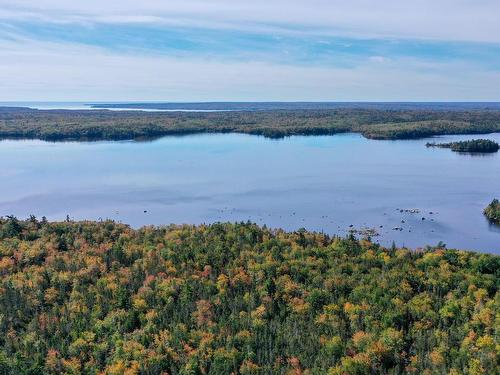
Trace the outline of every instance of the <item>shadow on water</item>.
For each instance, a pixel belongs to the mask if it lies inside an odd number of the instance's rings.
[[[500,223],[495,223],[485,218],[485,219],[488,224],[488,229],[493,232],[500,233]]]
[[[488,158],[495,157],[496,152],[454,152],[457,154],[464,156],[468,156],[478,158]]]

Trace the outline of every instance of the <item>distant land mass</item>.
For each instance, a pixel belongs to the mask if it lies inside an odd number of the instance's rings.
[[[107,103],[89,104],[93,108],[132,109],[177,110],[197,110],[201,111],[206,110],[214,111],[218,110],[245,111],[286,110],[311,110],[334,109],[368,109],[391,110],[440,110],[444,111],[457,110],[500,110],[500,102],[190,102],[180,103],[170,102],[158,103],[146,102],[142,103]]]
[[[76,141],[150,139],[171,135],[183,135],[199,133],[242,133],[277,138],[295,135],[329,135],[348,132],[357,132],[370,139],[412,139],[451,134],[482,134],[500,132],[500,105],[496,103],[482,103],[483,108],[477,103],[428,103],[436,109],[425,108],[423,103],[378,103],[245,103],[186,103],[184,109],[158,111],[151,107],[140,110],[130,107],[135,104],[113,104],[117,106],[126,106],[129,110],[93,109],[63,110],[59,109],[43,110],[18,107],[0,107],[0,139],[39,139],[51,141],[78,140]],[[315,109],[277,109],[278,105],[289,106],[304,106],[335,105],[339,108]],[[341,105],[364,106],[374,106],[374,108],[348,108]],[[422,106],[421,108],[396,108],[397,105]],[[256,110],[235,110],[243,106]],[[179,106],[182,104],[166,103],[163,106]],[[150,103],[136,106],[155,106]],[[263,109],[266,105],[275,109]],[[455,106],[452,110],[445,106]],[[468,106],[467,110],[458,106]]]

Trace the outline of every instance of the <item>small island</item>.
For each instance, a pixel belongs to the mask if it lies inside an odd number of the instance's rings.
[[[476,153],[493,153],[499,151],[499,144],[494,141],[485,139],[478,139],[476,140],[472,140],[455,142],[445,143],[427,143],[426,146],[428,147],[432,147],[449,148],[453,151],[457,152]]]
[[[500,224],[500,201],[497,199],[493,199],[493,200],[484,210],[484,214],[488,219],[491,222],[496,224]]]

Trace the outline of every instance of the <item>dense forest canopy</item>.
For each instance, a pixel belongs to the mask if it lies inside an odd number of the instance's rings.
[[[427,143],[426,146],[428,147],[432,147],[449,148],[453,151],[457,152],[476,153],[491,153],[499,151],[499,145],[495,141],[484,139],[478,139],[476,140],[472,140],[455,142],[445,143]]]
[[[114,140],[152,138],[168,135],[176,135],[206,132],[238,132],[277,138],[292,135],[325,135],[346,132],[359,132],[366,137],[376,139],[403,139],[418,138],[444,134],[481,134],[500,131],[500,110],[456,110],[452,111],[440,110],[391,110],[352,108],[323,110],[292,110],[213,112],[151,112],[92,110],[36,110],[0,107],[0,139],[13,138],[33,138],[53,141],[62,140]]]
[[[485,208],[484,213],[487,218],[492,222],[498,224],[500,224],[500,201],[497,199],[493,199],[491,203]]]
[[[251,223],[132,228],[113,222],[66,222],[52,223],[32,217],[24,222],[8,216],[0,221],[0,373],[9,374],[233,374],[495,374],[498,369],[498,334],[500,257],[439,247],[416,251],[395,248],[385,249],[366,240],[333,237],[303,230],[291,233],[259,227]]]

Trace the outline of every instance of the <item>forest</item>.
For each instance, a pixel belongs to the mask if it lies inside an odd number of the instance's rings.
[[[427,143],[426,146],[431,147],[448,148],[455,152],[476,153],[493,153],[499,151],[499,145],[495,141],[484,139],[474,139],[476,140],[471,140],[455,142],[445,143]]]
[[[415,250],[395,247],[384,248],[366,239],[330,236],[319,232],[273,230],[250,223],[145,227],[137,229],[113,221],[53,222],[33,217],[23,221],[11,216],[0,219],[0,374],[304,374],[498,374],[498,336],[500,256],[448,249],[443,245]]]
[[[180,135],[198,133],[226,133],[233,132],[260,135],[273,138],[280,138],[293,135],[327,135],[345,132],[357,132],[368,138],[375,139],[409,139],[448,134],[482,134],[500,131],[500,110],[454,110],[404,109],[342,108],[334,109],[239,111],[229,112],[152,112],[93,110],[35,110],[24,108],[0,107],[0,139],[40,139],[50,141],[77,140],[77,141],[104,140],[152,139],[168,135]]]
[[[484,209],[484,213],[488,220],[493,223],[500,224],[500,201],[497,199],[493,199],[491,203]]]

